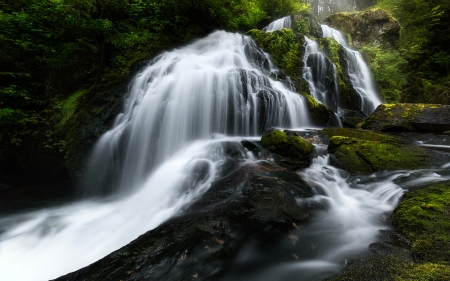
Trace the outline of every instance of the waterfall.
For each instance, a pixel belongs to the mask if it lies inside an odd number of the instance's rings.
[[[290,81],[275,81],[268,77],[278,71],[268,58],[248,36],[218,31],[183,48],[164,53],[152,60],[134,79],[127,94],[123,112],[115,120],[113,128],[104,134],[96,144],[84,183],[86,192],[93,194],[122,194],[113,198],[107,197],[103,200],[87,200],[63,207],[40,210],[35,212],[0,218],[0,280],[48,280],[88,265],[119,248],[178,213],[207,190],[229,157],[224,146],[225,142],[239,142],[242,138],[232,136],[257,136],[270,127],[298,128],[310,124],[303,96],[294,92]]]
[[[337,114],[342,116],[341,110],[339,104],[340,96],[339,98],[338,78],[336,65],[335,65],[326,58],[323,53],[319,51],[319,46],[317,42],[308,38],[305,35],[305,46],[304,44],[305,51],[303,59],[304,64],[303,77],[308,83],[311,94],[314,98],[330,108]]]
[[[291,16],[287,16],[280,19],[274,21],[264,28],[263,27],[263,31],[267,32],[271,32],[276,30],[280,30],[284,28],[292,28],[292,21]]]
[[[220,134],[246,136],[257,136],[270,127],[301,127],[309,124],[309,117],[302,97],[294,92],[292,86],[287,82],[283,84],[268,78],[271,73],[278,71],[268,58],[249,37],[220,31],[181,49],[164,53],[153,60],[134,80],[128,95],[124,111],[115,122],[114,128],[104,134],[96,145],[85,183],[87,193],[101,193],[120,190],[128,190],[140,185],[152,169],[162,163],[182,147],[193,140],[210,138],[214,134]]]
[[[345,58],[347,63],[346,67],[353,87],[360,96],[360,106],[363,113],[368,116],[373,112],[378,105],[383,103],[378,95],[373,82],[369,68],[359,52],[349,48],[347,42],[342,33],[326,25],[321,25],[324,38],[334,38],[338,43],[344,47],[345,53]]]

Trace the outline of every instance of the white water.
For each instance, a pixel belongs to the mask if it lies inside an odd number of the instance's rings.
[[[303,77],[308,83],[311,94],[315,99],[327,106],[339,115],[342,115],[339,105],[340,96],[339,95],[337,67],[326,58],[323,53],[319,50],[319,46],[317,42],[308,38],[305,35],[305,53],[303,59],[304,64]]]
[[[263,27],[263,31],[268,32],[272,32],[276,30],[280,30],[284,28],[292,28],[292,21],[291,16],[287,16],[280,19],[274,21],[264,28]]]
[[[301,96],[293,92],[289,82],[283,83],[269,79],[269,74],[278,71],[249,37],[218,31],[184,48],[164,53],[152,61],[134,80],[130,89],[123,114],[118,116],[112,129],[103,135],[96,146],[85,181],[87,193],[95,194],[126,193],[120,200],[80,202],[69,206],[44,210],[0,219],[0,280],[48,280],[78,269],[95,261],[124,245],[178,213],[185,206],[208,189],[225,157],[221,144],[221,134],[255,136],[272,126],[294,128],[309,125],[309,119]]]
[[[351,49],[349,47],[346,40],[341,32],[326,25],[321,25],[324,38],[334,38],[339,44],[343,46],[345,51],[348,71],[353,87],[361,97],[361,109],[367,116],[371,114],[378,105],[383,102],[377,93],[370,71],[367,65],[359,52]]]

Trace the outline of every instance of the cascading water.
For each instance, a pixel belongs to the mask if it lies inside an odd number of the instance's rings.
[[[327,106],[337,114],[342,116],[340,107],[339,106],[339,93],[337,71],[336,66],[325,57],[323,53],[319,51],[319,46],[317,42],[308,38],[305,35],[305,53],[303,59],[304,64],[303,77],[308,83],[311,94],[314,98]]]
[[[301,127],[310,124],[303,97],[294,92],[288,80],[284,83],[268,79],[270,74],[278,71],[264,54],[248,36],[218,31],[184,48],[165,53],[157,57],[134,79],[123,113],[118,116],[112,129],[103,135],[96,146],[85,182],[90,189],[87,193],[98,194],[134,190],[135,193],[118,200],[102,202],[86,201],[66,207],[50,209],[1,219],[0,230],[2,243],[0,249],[0,280],[47,280],[80,268],[93,262],[167,220],[208,189],[225,158],[221,144],[222,134],[233,135],[257,136],[270,127]]]
[[[274,21],[264,28],[263,27],[263,31],[267,32],[271,32],[276,30],[280,30],[284,28],[292,28],[292,21],[291,16],[287,16],[280,19]]]
[[[87,178],[87,192],[98,192],[99,186],[105,190],[130,189],[141,184],[150,171],[192,140],[210,138],[214,133],[245,136],[257,136],[269,127],[301,127],[309,124],[309,117],[302,97],[294,92],[288,82],[284,85],[268,78],[271,72],[278,71],[250,38],[242,35],[216,32],[204,39],[182,49],[160,55],[143,71],[134,80],[124,112],[117,118],[114,128],[105,134],[97,144]]]
[[[338,43],[344,47],[347,65],[346,66],[353,87],[360,96],[361,104],[361,111],[368,117],[382,101],[378,95],[373,82],[370,71],[367,65],[359,52],[349,48],[347,42],[341,32],[326,25],[321,25],[322,32],[324,38],[334,38]]]

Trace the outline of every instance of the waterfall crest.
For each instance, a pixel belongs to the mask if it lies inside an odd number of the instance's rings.
[[[280,30],[284,28],[292,28],[292,21],[291,16],[287,16],[280,19],[274,21],[264,28],[263,27],[263,31],[267,32],[271,32],[276,30]]]

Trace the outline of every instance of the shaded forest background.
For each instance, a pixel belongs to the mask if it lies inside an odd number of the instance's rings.
[[[376,47],[367,47],[362,50],[368,59],[381,91],[389,102],[401,102],[450,103],[450,52],[448,46],[450,39],[450,0],[239,0],[2,0],[0,8],[0,166],[25,165],[29,160],[22,149],[28,149],[45,154],[63,154],[65,149],[65,139],[60,132],[73,113],[78,103],[92,88],[101,85],[107,87],[117,81],[124,81],[135,69],[136,63],[154,56],[164,50],[176,47],[203,36],[215,29],[244,32],[255,27],[261,28],[271,21],[286,15],[309,9],[321,19],[333,12],[360,10],[372,6],[384,8],[396,18],[402,26],[400,47],[383,50]],[[0,182],[9,176],[0,171]]]

